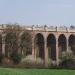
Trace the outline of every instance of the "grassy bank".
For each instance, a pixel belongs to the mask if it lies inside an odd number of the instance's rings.
[[[48,69],[18,69],[4,68],[0,68],[0,75],[75,75],[75,70],[62,70]]]

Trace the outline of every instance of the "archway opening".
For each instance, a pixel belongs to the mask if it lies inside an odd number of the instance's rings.
[[[21,50],[21,54],[24,56],[30,55],[32,52],[32,44],[31,46],[32,43],[31,38],[31,34],[29,32],[25,31],[25,33],[24,31],[20,38],[21,39],[20,44]]]
[[[35,37],[35,47],[36,53],[36,57],[41,57],[39,58],[44,59],[44,38],[42,34],[38,33]]]
[[[59,51],[59,57],[61,57],[63,51],[66,51],[67,47],[66,40],[66,38],[64,34],[61,34],[58,39],[58,43]]]
[[[10,32],[8,33],[7,34],[5,38],[5,56],[7,57],[11,57],[9,56],[13,53],[16,53],[18,51],[17,38],[16,33],[11,32],[13,33]]]
[[[56,39],[54,35],[53,34],[49,34],[47,38],[47,42],[48,54],[48,58],[51,58],[52,60],[56,60]]]
[[[74,35],[70,35],[69,40],[69,46],[70,48],[73,52],[75,55],[75,36]]]

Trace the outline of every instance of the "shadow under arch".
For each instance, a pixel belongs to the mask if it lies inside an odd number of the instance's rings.
[[[58,39],[58,46],[61,47],[61,50],[64,51],[66,50],[66,38],[64,34],[60,34],[59,38]]]
[[[73,52],[75,55],[75,35],[71,34],[69,37],[69,41],[68,39],[69,43],[69,47]]]
[[[59,52],[59,57],[61,57],[62,53],[62,52],[67,50],[67,47],[66,38],[64,34],[60,34],[58,38],[58,42]]]
[[[56,39],[54,35],[55,34],[49,34],[47,38],[47,44],[48,54],[48,58],[51,58],[52,60],[56,60]]]
[[[41,57],[39,58],[44,59],[45,55],[44,54],[44,37],[41,33],[37,33],[39,34],[36,34],[34,42],[35,42],[35,47],[36,53],[36,57]]]

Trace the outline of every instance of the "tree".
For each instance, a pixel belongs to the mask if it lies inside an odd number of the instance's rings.
[[[11,32],[7,33],[5,41],[6,43],[6,55],[7,57],[11,55],[8,54],[10,54],[14,51],[18,51],[16,50],[17,48],[17,38],[15,33]]]
[[[30,32],[29,32],[26,30],[25,30],[21,37],[21,41],[20,45],[21,49],[24,54],[25,57],[26,55],[31,53],[31,44],[32,44],[31,40],[31,36]]]
[[[13,24],[15,25],[11,24],[12,25],[8,24],[5,29],[4,32],[6,35],[5,39],[6,49],[5,47],[6,51],[5,49],[6,53],[5,51],[6,58],[7,57],[11,58],[14,62],[19,60],[19,54],[18,50],[19,46],[21,49],[25,54],[26,55],[29,53],[31,53],[31,47],[32,43],[31,40],[31,36],[30,32],[24,29],[25,30],[21,30],[23,29],[18,25],[17,25]],[[19,40],[19,35],[21,31],[24,31],[24,32],[20,39],[22,41],[19,42],[18,38]],[[13,55],[14,55],[14,56],[13,57]],[[15,56],[17,57],[14,57]]]
[[[19,26],[13,25],[8,25],[10,24],[6,25],[6,27],[4,31],[5,35],[6,33],[5,42],[5,46],[6,44],[5,49],[5,56],[8,57],[9,57],[12,52],[14,52],[18,51],[17,48],[18,50],[18,46],[17,41],[18,35],[20,28]]]

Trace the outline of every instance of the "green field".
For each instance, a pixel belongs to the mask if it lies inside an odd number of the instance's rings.
[[[75,70],[62,70],[48,69],[18,69],[4,68],[0,68],[0,75],[75,75]]]

